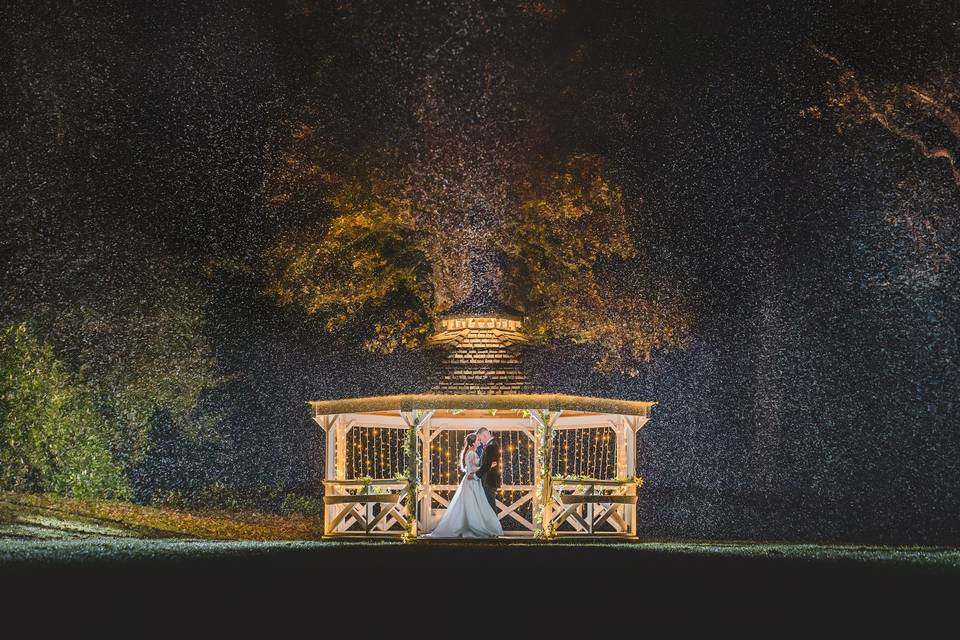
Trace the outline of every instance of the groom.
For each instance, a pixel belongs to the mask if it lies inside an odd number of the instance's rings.
[[[481,461],[476,473],[480,479],[487,499],[496,514],[497,513],[496,500],[496,493],[501,484],[501,476],[498,468],[501,460],[500,446],[489,429],[482,427],[477,432],[477,438],[481,444],[476,448]]]

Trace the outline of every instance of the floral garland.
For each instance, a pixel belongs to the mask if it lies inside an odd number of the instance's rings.
[[[407,511],[407,519],[406,530],[402,535],[402,539],[406,542],[410,542],[416,539],[416,502],[420,481],[417,471],[420,463],[420,458],[417,443],[417,429],[418,421],[415,417],[408,426],[405,435],[403,449],[407,462],[404,472],[404,479],[407,483],[403,503]]]
[[[537,480],[535,494],[538,507],[534,513],[534,535],[536,539],[547,540],[554,538],[556,534],[555,526],[552,521],[545,524],[543,520],[544,501],[547,496],[551,501],[553,495],[544,496],[544,487],[550,488],[552,473],[550,452],[554,436],[552,426],[549,422],[549,415],[544,413],[538,419],[535,433],[537,441],[537,462],[539,469],[539,476]],[[548,490],[551,495],[553,490]]]
[[[385,489],[374,484],[374,478],[370,475],[357,478],[361,483],[358,489],[358,495],[381,495],[386,493]]]
[[[552,478],[555,480],[568,481],[603,481],[605,479],[587,475],[567,474],[563,475],[556,475]],[[644,477],[629,475],[627,476],[619,476],[613,479],[619,482],[636,484],[638,488],[641,488],[645,483]]]

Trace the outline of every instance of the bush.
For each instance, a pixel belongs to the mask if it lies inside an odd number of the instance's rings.
[[[0,333],[0,488],[25,492],[48,493],[85,499],[111,498],[128,500],[132,493],[122,469],[113,460],[109,449],[107,428],[96,410],[90,390],[71,376],[49,346],[38,341],[23,323],[5,326]]]
[[[236,488],[230,487],[218,481],[216,481],[205,485],[195,492],[189,502],[192,509],[203,511],[216,511],[220,510],[236,512],[250,510],[251,505],[249,498],[244,497]]]
[[[284,496],[279,509],[280,514],[286,516],[296,514],[312,517],[317,517],[321,516],[323,511],[322,500],[316,497],[305,496],[293,493],[289,493]]]

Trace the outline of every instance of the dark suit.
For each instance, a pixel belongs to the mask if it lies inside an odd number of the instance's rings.
[[[499,444],[495,438],[489,441],[483,448],[481,462],[476,474],[481,479],[481,483],[488,501],[496,514],[497,510],[496,504],[496,494],[497,490],[501,485],[500,464],[501,460],[501,454]]]

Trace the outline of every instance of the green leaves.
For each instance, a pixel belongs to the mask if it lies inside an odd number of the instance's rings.
[[[56,359],[50,346],[39,342],[24,324],[10,324],[0,332],[0,468],[0,487],[10,490],[53,493],[85,499],[130,497],[130,489],[122,470],[113,460],[109,446],[108,429],[96,410],[91,390],[68,374],[60,361]]]
[[[361,321],[365,328],[364,346],[370,351],[391,352],[398,348],[418,346],[426,336],[430,325],[433,296],[429,264],[426,259],[409,201],[398,195],[400,189],[387,182],[363,182],[331,177],[331,190],[327,199],[335,215],[320,235],[306,229],[292,239],[276,244],[266,258],[274,281],[270,291],[282,302],[300,304],[307,312],[324,317],[326,330],[332,332]]]

